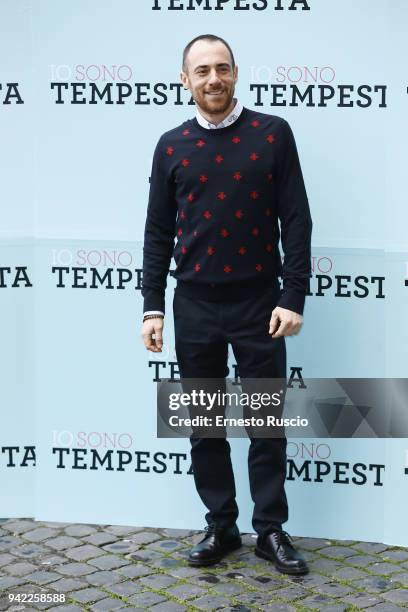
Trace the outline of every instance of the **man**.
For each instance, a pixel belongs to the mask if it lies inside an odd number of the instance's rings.
[[[154,154],[144,240],[143,274],[144,320],[141,332],[147,351],[161,352],[167,276],[172,255],[177,265],[174,274],[177,281],[173,302],[176,352],[181,378],[224,378],[227,374],[228,343],[232,346],[241,378],[286,378],[285,336],[297,334],[300,329],[310,270],[311,217],[293,132],[285,119],[244,108],[234,96],[238,71],[231,48],[225,40],[213,35],[201,35],[192,40],[184,49],[181,82],[189,89],[196,104],[196,117],[163,134],[158,141]],[[253,526],[258,535],[255,554],[273,562],[279,571],[292,574],[305,574],[309,568],[281,526],[289,516],[284,486],[286,467],[286,437],[251,438],[248,459],[251,495],[254,502]],[[191,565],[211,565],[242,544],[236,521],[238,513],[229,444],[226,438],[196,437],[190,436],[192,464],[196,488],[207,509],[205,536],[190,552],[189,561]],[[283,267],[278,246],[281,237],[284,254]],[[282,291],[277,276],[283,277]]]

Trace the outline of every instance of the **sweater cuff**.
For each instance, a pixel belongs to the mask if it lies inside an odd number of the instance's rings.
[[[144,289],[143,292],[144,299],[143,310],[144,314],[147,311],[160,311],[165,315],[165,301],[164,292],[159,292],[157,291]]]
[[[303,315],[305,300],[305,294],[292,289],[287,289],[282,292],[277,304],[277,306],[290,310],[299,314],[299,315]]]

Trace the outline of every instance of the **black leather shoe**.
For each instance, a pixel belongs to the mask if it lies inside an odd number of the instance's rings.
[[[258,536],[255,550],[255,554],[259,557],[273,561],[277,570],[283,573],[292,574],[303,574],[308,573],[309,569],[305,560],[297,550],[293,547],[291,538],[286,531],[280,531],[276,530],[262,536]]]
[[[203,539],[190,550],[188,561],[190,565],[199,566],[211,565],[218,562],[228,553],[241,547],[242,543],[239,531],[237,525],[230,527],[224,527],[213,523],[205,527],[206,534]]]

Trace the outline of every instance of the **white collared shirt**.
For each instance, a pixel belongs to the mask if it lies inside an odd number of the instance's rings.
[[[199,124],[203,127],[207,129],[220,129],[225,127],[236,121],[241,113],[243,108],[242,104],[235,98],[236,104],[232,110],[220,123],[216,124],[210,122],[202,116],[197,107],[196,112],[196,118]]]
[[[237,120],[241,113],[243,109],[243,105],[236,99],[235,100],[236,104],[230,113],[218,124],[214,124],[205,119],[198,109],[196,109],[196,118],[199,124],[203,127],[207,129],[220,129],[225,127],[233,123]],[[164,316],[164,313],[161,311],[146,311],[143,315],[154,314],[159,314]]]

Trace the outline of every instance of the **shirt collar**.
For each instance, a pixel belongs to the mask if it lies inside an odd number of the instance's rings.
[[[235,98],[236,103],[234,107],[227,117],[224,118],[223,121],[216,125],[210,122],[202,116],[197,107],[196,111],[196,118],[199,124],[203,127],[207,129],[218,129],[226,127],[236,121],[241,113],[243,108],[242,104]]]

